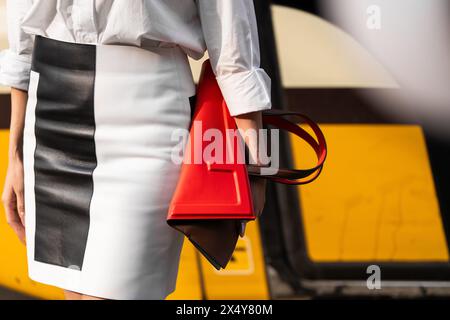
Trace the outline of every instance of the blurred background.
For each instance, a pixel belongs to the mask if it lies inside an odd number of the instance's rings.
[[[450,4],[445,0],[254,0],[258,20],[262,65],[272,79],[272,95],[274,108],[300,111],[320,123],[326,136],[329,152],[323,173],[314,183],[299,187],[269,184],[265,211],[259,220],[248,224],[246,236],[240,240],[228,268],[218,272],[185,240],[176,290],[169,299],[306,299],[330,297],[345,298],[371,297],[376,298],[450,298],[450,266],[449,257],[450,211],[449,199],[450,185]],[[59,289],[38,284],[27,277],[25,250],[7,225],[1,207],[0,219],[0,299],[60,299],[64,297]],[[3,187],[7,164],[8,132],[10,114],[9,89],[0,87],[0,182]],[[313,163],[313,154],[300,142],[287,134],[282,137],[282,165],[293,167],[305,167]],[[5,0],[0,0],[0,49],[7,48]],[[192,69],[197,80],[204,56],[201,61],[191,61]]]

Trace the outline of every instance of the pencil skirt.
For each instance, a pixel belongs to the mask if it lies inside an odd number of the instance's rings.
[[[25,215],[27,256],[29,277],[35,281],[80,293],[108,299],[165,299],[175,288],[184,236],[166,224],[167,210],[178,180],[181,164],[173,160],[174,152],[181,147],[180,140],[174,138],[174,132],[188,130],[192,117],[195,98],[195,85],[187,56],[178,45],[140,47],[121,45],[98,45],[71,43],[36,35],[33,51],[23,139]]]

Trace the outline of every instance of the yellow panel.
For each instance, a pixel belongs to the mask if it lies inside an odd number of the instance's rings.
[[[167,297],[167,300],[180,300],[184,299],[193,300],[197,300],[202,299],[202,292],[200,284],[200,277],[198,265],[196,255],[195,248],[186,237],[184,240],[183,248],[181,253],[179,270],[175,292],[174,292]]]
[[[269,299],[269,294],[262,248],[259,234],[258,221],[247,223],[246,232],[244,238],[239,238],[236,249],[231,260],[225,269],[217,271],[205,258],[201,257],[201,262],[204,279],[205,290],[207,299]]]
[[[411,125],[322,125],[328,142],[329,154],[322,175],[312,184],[299,187],[308,253],[311,259],[316,262],[386,261],[397,262],[419,261],[428,262],[445,262],[449,260],[448,250],[428,158],[424,137],[420,127]],[[314,157],[298,139],[292,138],[296,164],[303,167],[312,163]]]

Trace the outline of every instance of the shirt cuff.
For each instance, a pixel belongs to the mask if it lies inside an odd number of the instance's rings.
[[[0,84],[11,87],[27,91],[29,83],[30,78],[31,62],[31,56],[27,55],[19,55],[8,49],[0,52]]]
[[[216,77],[219,86],[225,101],[226,102],[231,116],[235,116],[247,113],[271,109],[271,79],[262,68],[256,68],[251,70],[238,72]]]

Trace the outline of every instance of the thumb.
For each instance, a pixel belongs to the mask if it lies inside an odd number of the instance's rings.
[[[18,214],[20,218],[22,225],[25,226],[25,212],[24,195],[23,190],[19,190],[16,192],[17,210]]]
[[[248,221],[244,220],[241,220],[240,225],[240,233],[239,231],[240,237],[244,237],[245,233],[246,226]]]

